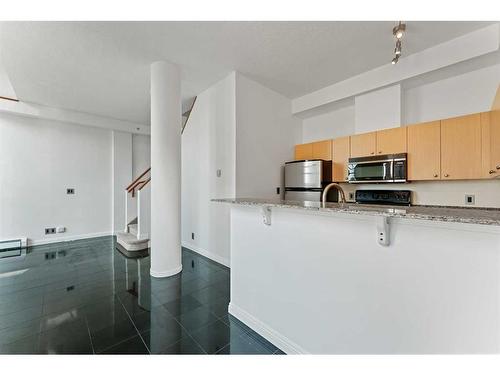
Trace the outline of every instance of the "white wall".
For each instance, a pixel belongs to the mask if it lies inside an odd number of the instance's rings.
[[[496,353],[500,352],[500,286],[498,279],[500,268],[500,232],[499,227],[390,218],[390,247],[378,246],[376,218],[371,216],[335,213],[330,214],[297,210],[272,208],[272,226],[263,225],[259,207],[233,206],[231,214],[232,246],[231,302],[229,308],[231,313],[283,350],[289,353],[340,354],[448,354]]]
[[[355,133],[355,107],[353,105],[342,108],[323,114],[303,119],[302,132],[302,142],[305,143],[351,135]]]
[[[38,242],[110,234],[111,230],[112,186],[112,164],[111,131],[102,129],[87,127],[4,114],[0,115],[0,239],[27,237],[33,242]],[[64,225],[68,230],[62,234],[45,235],[44,228]],[[66,188],[75,188],[75,195],[66,195]]]
[[[489,67],[477,70],[435,82],[404,90],[402,94],[403,98],[403,123],[408,124],[416,123],[446,118],[484,111],[490,110],[500,81],[500,63]]]
[[[132,174],[133,178],[137,177],[147,169],[151,166],[151,139],[149,135],[132,134]]]
[[[356,134],[369,132],[387,128],[398,127],[401,125],[401,85],[398,84],[355,97],[355,132]]]
[[[182,137],[182,245],[229,266],[230,246],[230,226],[229,207],[211,202],[212,198],[236,196],[235,175],[236,164],[235,153],[235,74],[233,73],[197,96],[196,102]],[[221,177],[217,177],[216,172],[221,169]],[[192,232],[195,236],[194,241],[191,236]]]
[[[112,224],[113,232],[123,231],[126,225],[125,210],[125,201],[126,193],[125,188],[132,182],[132,134],[119,131],[112,131]]]
[[[236,196],[241,197],[251,197],[266,198],[279,197],[276,193],[276,187],[280,187],[283,192],[283,176],[282,167],[286,161],[293,160],[294,145],[300,142],[301,136],[301,120],[291,115],[291,100],[237,73],[236,78]]]

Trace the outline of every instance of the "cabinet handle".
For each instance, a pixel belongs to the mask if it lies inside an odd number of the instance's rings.
[[[495,170],[491,170],[490,169],[489,174],[493,174],[497,172]]]
[[[437,178],[438,176],[438,174],[434,174],[433,177]]]
[[[379,154],[383,153],[381,152],[383,151],[378,151]]]
[[[496,169],[499,170],[500,170],[500,164],[498,165],[496,165]]]
[[[449,174],[444,174],[444,177],[449,177]]]
[[[375,154],[373,153],[375,152],[371,152],[371,155]]]

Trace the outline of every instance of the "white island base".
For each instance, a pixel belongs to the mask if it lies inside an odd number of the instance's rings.
[[[364,215],[312,211],[272,207],[269,226],[263,223],[263,206],[231,205],[231,300],[229,312],[287,353],[350,354],[496,353],[500,352],[500,229],[494,226],[389,218],[389,247],[378,244],[377,222],[380,218]]]

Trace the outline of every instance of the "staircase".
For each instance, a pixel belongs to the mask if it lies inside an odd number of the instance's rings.
[[[117,243],[127,251],[131,252],[147,250],[149,247],[149,242],[150,238],[149,234],[150,226],[151,205],[150,194],[151,168],[150,167],[125,188],[125,227],[123,232],[117,232]]]

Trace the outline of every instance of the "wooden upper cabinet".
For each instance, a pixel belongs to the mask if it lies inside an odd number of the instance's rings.
[[[332,162],[333,175],[332,179],[336,182],[342,182],[347,181],[347,172],[348,160],[350,156],[350,136],[338,138],[333,140],[332,144],[333,154],[333,164]]]
[[[407,140],[408,180],[437,180],[441,178],[441,134],[440,120],[426,123],[408,126],[407,129]]]
[[[351,157],[358,157],[371,156],[375,155],[376,151],[376,132],[372,132],[370,133],[366,133],[362,134],[354,135],[350,137],[350,153]]]
[[[312,159],[313,157],[313,148],[312,143],[307,143],[309,144],[300,144],[295,146],[295,160],[303,160]]]
[[[394,128],[382,130],[376,132],[376,146],[377,154],[388,154],[407,153],[407,144],[406,127],[397,127],[399,128]]]
[[[495,110],[495,111],[480,113],[481,119],[482,147],[482,177],[487,178],[494,178],[500,175],[500,110]]]
[[[441,122],[441,175],[443,180],[470,179],[475,179],[483,177],[482,168],[481,129],[481,118],[480,114],[474,114],[443,120]]]
[[[312,143],[312,155],[313,159],[332,160],[332,142],[331,140],[327,140],[325,141],[321,141]]]

